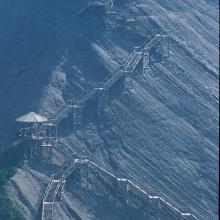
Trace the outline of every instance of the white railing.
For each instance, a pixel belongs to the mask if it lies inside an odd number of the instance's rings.
[[[114,179],[118,183],[122,182],[126,184],[127,184],[127,189],[131,191],[135,189],[136,190],[146,198],[146,200],[159,200],[160,204],[165,204],[167,208],[168,208],[178,215],[185,217],[190,217],[190,219],[198,220],[198,219],[194,214],[187,212],[183,212],[175,205],[168,201],[163,197],[159,195],[153,195],[147,191],[145,186],[143,186],[140,182],[135,179],[131,177],[127,178],[122,178],[114,171],[110,169],[105,168],[98,164],[98,162],[91,159],[87,157],[83,158],[77,159],[73,159],[71,162],[65,164],[61,169],[63,172],[62,179],[58,180],[54,180],[54,175],[51,176],[50,182],[45,192],[45,197],[43,201],[46,202],[45,199],[48,195],[48,193],[51,188],[52,183],[51,182],[57,181],[58,184],[55,189],[53,195],[52,193],[53,197],[52,203],[53,202],[58,191],[60,187],[60,183],[70,175],[75,169],[79,164],[88,164],[90,168],[91,170],[91,168],[98,172],[99,173],[104,177],[105,175],[110,177]]]
[[[69,152],[64,152],[64,150],[60,148],[59,144],[54,147],[63,154],[70,159],[61,169],[56,175],[54,174],[52,175],[49,183],[44,194],[43,203],[48,202],[46,200],[52,187],[52,184],[56,182],[57,184],[52,195],[53,198],[51,202],[53,203],[58,192],[62,182],[61,177],[68,178],[69,175],[74,171],[78,164],[82,164],[89,163],[90,167],[101,173],[109,176],[118,182],[124,182],[128,184],[144,195],[148,199],[158,199],[169,207],[174,211],[178,212],[182,216],[190,216],[197,220],[197,219],[193,214],[181,212],[178,208],[172,205],[164,199],[162,197],[150,195],[142,184],[133,178],[120,178],[118,174],[114,171],[109,169],[104,168],[97,163],[99,162],[89,159],[91,158],[71,159],[74,153],[70,150],[66,150]],[[125,64],[114,74],[109,75],[105,80],[104,78],[103,84],[107,89],[119,80],[123,75],[122,71],[134,71],[134,70],[140,61],[142,56],[143,50],[146,49],[149,51],[152,47],[160,41],[161,35],[156,34],[148,43],[146,43],[141,47],[136,47],[132,52],[128,58]],[[58,123],[68,114],[72,107],[71,104],[67,104],[60,109],[52,120],[53,122]],[[79,104],[82,105],[95,95],[96,95],[97,90],[93,89],[80,100],[79,99]],[[55,175],[59,180],[54,180]]]

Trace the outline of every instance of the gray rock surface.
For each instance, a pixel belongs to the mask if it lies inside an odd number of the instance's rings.
[[[15,132],[14,118],[33,109],[50,118],[69,98],[78,99],[84,96],[94,85],[116,69],[136,46],[151,38],[157,32],[166,29],[171,30],[170,60],[175,63],[176,68],[171,67],[168,63],[162,64],[154,61],[149,74],[143,76],[139,67],[132,90],[126,95],[120,92],[119,86],[115,86],[111,91],[110,101],[103,117],[98,121],[95,114],[96,110],[93,105],[87,107],[84,125],[80,130],[73,132],[71,116],[60,123],[58,128],[60,141],[78,154],[90,154],[106,167],[109,167],[121,173],[128,173],[144,183],[151,190],[161,193],[182,207],[189,208],[206,219],[217,219],[218,207],[218,91],[218,5],[217,1],[193,0],[179,1],[163,0],[135,1],[127,8],[126,1],[115,1],[114,9],[118,16],[136,18],[136,34],[131,38],[126,37],[123,28],[123,23],[116,23],[117,29],[109,38],[106,37],[104,19],[106,15],[102,6],[93,6],[82,9],[83,1],[12,1],[0,0],[0,67],[1,71],[0,92],[0,134],[11,138]],[[133,219],[130,214],[136,211],[117,209],[111,199],[101,196],[94,195],[90,192],[81,192],[70,182],[65,197],[66,205],[56,208],[57,219],[77,219],[78,214],[82,219],[129,219]],[[27,219],[38,218],[41,197],[54,167],[43,167],[39,165],[19,168],[17,174],[13,177],[8,186],[11,197],[18,200]],[[64,158],[54,151],[54,166],[63,162]],[[104,190],[104,186],[100,186],[100,190]]]

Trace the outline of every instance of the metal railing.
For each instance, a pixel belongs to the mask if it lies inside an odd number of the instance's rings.
[[[62,178],[58,180],[53,179],[57,175],[53,174],[51,177],[50,181],[46,190],[44,196],[43,202],[54,202],[56,196],[60,187],[60,184],[63,179],[67,179],[69,175],[73,172],[77,166],[77,165],[84,164],[88,164],[90,168],[99,173],[104,177],[105,176],[111,177],[114,181],[119,183],[122,182],[126,184],[127,184],[127,189],[131,191],[131,192],[135,190],[142,195],[143,198],[146,198],[146,200],[158,200],[162,206],[163,205],[164,205],[174,213],[176,213],[176,215],[181,216],[187,219],[189,218],[194,220],[198,220],[197,216],[194,214],[190,212],[184,212],[177,206],[178,205],[160,193],[156,194],[150,193],[147,189],[141,182],[134,178],[129,175],[130,176],[124,177],[120,177],[117,172],[109,168],[105,168],[102,166],[95,160],[87,156],[85,157],[81,156],[78,158],[76,158],[71,161],[70,159],[67,163],[66,162],[59,172],[61,172],[59,176],[60,176],[62,172]],[[52,201],[48,201],[46,200],[50,191],[52,187],[52,183],[55,181],[57,182],[57,186],[54,188],[54,192],[52,193],[53,197]]]

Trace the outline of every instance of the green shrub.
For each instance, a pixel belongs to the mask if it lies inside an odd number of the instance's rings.
[[[1,187],[0,190],[0,220],[21,220],[25,219],[23,217],[17,209],[17,208],[12,202],[9,198],[6,191]]]
[[[5,186],[11,177],[16,173],[16,169],[23,156],[24,152],[24,147],[20,144],[19,144],[12,147],[8,147],[0,156],[0,220],[20,220],[24,219],[13,202],[12,202],[8,196],[4,186]]]

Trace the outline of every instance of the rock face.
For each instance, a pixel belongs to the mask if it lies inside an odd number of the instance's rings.
[[[1,70],[0,93],[0,135],[11,137],[15,130],[14,118],[28,111],[35,110],[46,116],[51,116],[70,99],[80,99],[92,88],[109,74],[114,72],[126,59],[135,46],[141,45],[152,38],[157,33],[169,29],[171,38],[170,51],[170,61],[162,64],[156,52],[152,50],[151,67],[147,75],[142,75],[141,66],[137,69],[132,89],[126,95],[120,91],[120,83],[110,90],[109,103],[101,119],[97,121],[96,104],[90,103],[84,110],[86,116],[82,128],[76,131],[72,131],[72,120],[71,116],[60,123],[58,127],[60,142],[79,154],[90,154],[104,166],[109,167],[121,173],[127,173],[146,184],[149,190],[161,193],[184,208],[189,208],[205,219],[217,219],[218,161],[218,26],[218,1],[193,0],[181,1],[161,0],[133,1],[129,5],[127,1],[116,1],[112,10],[116,11],[117,19],[112,19],[112,32],[107,36],[105,23],[106,9],[102,4],[86,5],[84,1],[53,1],[49,0],[23,1],[10,1],[0,0],[0,24],[1,28],[0,43],[0,66]],[[138,215],[138,210],[131,210],[125,207],[116,208],[112,200],[98,194],[78,190],[69,179],[65,196],[66,206],[57,206],[56,219],[134,219],[131,213]],[[42,194],[49,180],[50,175],[64,159],[54,150],[54,164],[48,167],[30,164],[20,168],[9,184],[8,189],[11,195],[20,205],[23,212],[27,219],[39,218]],[[124,22],[132,18],[136,24]],[[136,30],[130,34],[129,27]],[[100,184],[100,190],[104,190],[104,186]]]

